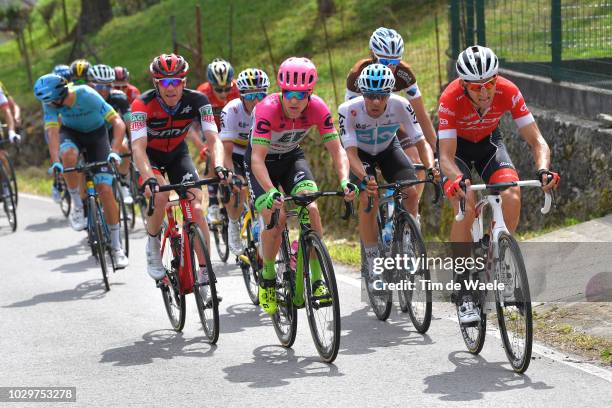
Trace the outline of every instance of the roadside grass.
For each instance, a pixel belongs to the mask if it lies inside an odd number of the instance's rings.
[[[18,168],[16,171],[19,191],[49,197],[51,193],[53,182],[53,178],[47,174],[46,170],[42,168],[33,166],[22,168]]]

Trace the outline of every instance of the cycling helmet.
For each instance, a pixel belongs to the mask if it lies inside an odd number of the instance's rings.
[[[64,98],[68,92],[66,79],[61,76],[54,74],[47,74],[39,77],[34,86],[33,90],[37,99],[44,103],[49,103]]]
[[[395,84],[395,79],[392,70],[384,65],[376,63],[366,66],[361,72],[358,79],[358,87],[362,93],[374,93],[387,94],[393,91]]]
[[[312,91],[317,81],[318,77],[316,68],[312,61],[306,58],[300,57],[291,57],[287,59],[280,65],[277,77],[277,83],[281,90],[296,91]]]
[[[115,80],[118,81],[129,81],[129,77],[130,75],[128,69],[125,67],[118,66],[114,67],[115,76]]]
[[[78,59],[73,61],[70,67],[71,72],[73,81],[80,80],[88,80],[88,76],[91,65],[87,60],[83,59]]]
[[[207,72],[207,77],[209,82],[214,86],[225,86],[231,84],[234,74],[234,70],[230,63],[220,58],[216,58],[208,65]]]
[[[497,57],[492,50],[486,47],[477,45],[473,46],[470,46],[459,54],[456,64],[456,70],[460,78],[467,81],[476,81],[493,77],[498,73],[499,62]]]
[[[167,78],[169,77],[182,78],[186,76],[189,70],[189,65],[185,59],[181,56],[173,53],[171,54],[163,54],[154,58],[154,59],[150,65],[150,73],[155,78]]]
[[[92,82],[102,84],[110,84],[115,81],[115,72],[113,68],[107,65],[102,64],[98,64],[93,66],[90,70],[90,78]]]
[[[396,30],[380,27],[374,31],[370,38],[369,45],[372,52],[375,56],[400,57],[403,55],[404,49],[404,43],[400,34]]]
[[[240,92],[255,90],[267,90],[270,85],[269,79],[267,75],[263,70],[255,68],[249,68],[239,73],[237,80],[237,86]]]
[[[53,73],[62,77],[69,81],[71,77],[71,70],[69,66],[64,64],[59,64],[61,65],[56,65],[53,70]]]

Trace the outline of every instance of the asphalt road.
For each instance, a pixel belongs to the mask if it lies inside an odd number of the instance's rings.
[[[5,217],[0,216],[0,382],[0,386],[76,386],[78,406],[275,406],[296,404],[331,407],[342,406],[475,406],[608,406],[612,398],[612,373],[537,345],[532,363],[525,376],[512,373],[499,340],[491,332],[480,357],[466,353],[452,309],[446,304],[434,304],[434,320],[427,335],[417,334],[406,315],[394,311],[388,322],[378,322],[360,297],[356,272],[336,265],[342,309],[342,335],[340,352],[334,365],[320,362],[311,338],[304,312],[300,310],[297,339],[292,349],[280,348],[269,318],[250,303],[237,266],[214,264],[223,296],[221,315],[221,334],[216,347],[205,342],[192,295],[187,298],[188,315],[183,334],[170,330],[161,297],[145,270],[144,231],[138,228],[131,237],[131,266],[111,276],[111,292],[104,292],[99,269],[86,249],[85,234],[71,231],[56,205],[48,200],[22,196],[19,203],[19,230],[10,234]],[[35,403],[20,405],[42,406]]]

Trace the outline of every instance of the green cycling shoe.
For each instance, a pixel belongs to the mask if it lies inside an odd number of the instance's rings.
[[[331,304],[332,298],[326,285],[322,280],[317,280],[312,284],[313,290],[313,296],[319,300],[319,304],[324,305]]]
[[[262,279],[258,288],[258,295],[259,303],[262,308],[267,314],[271,315],[275,314],[277,310],[276,285],[276,279],[267,280],[269,279]]]

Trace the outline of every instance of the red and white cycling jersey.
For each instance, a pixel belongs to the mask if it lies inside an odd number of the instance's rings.
[[[441,95],[438,109],[439,121],[439,139],[460,138],[476,143],[488,136],[496,129],[501,118],[505,112],[510,112],[517,126],[521,128],[535,121],[527,107],[520,91],[516,85],[504,77],[498,76],[496,83],[496,88],[492,103],[481,117],[462,87],[458,78],[450,83]]]
[[[329,109],[323,100],[315,95],[311,95],[308,105],[297,119],[290,119],[285,116],[282,106],[280,93],[269,94],[262,102],[256,105],[254,112],[254,119],[250,139],[250,144],[260,144],[268,146],[270,154],[288,153],[297,148],[300,142],[304,139],[311,128],[316,126],[325,143],[338,137]]]

